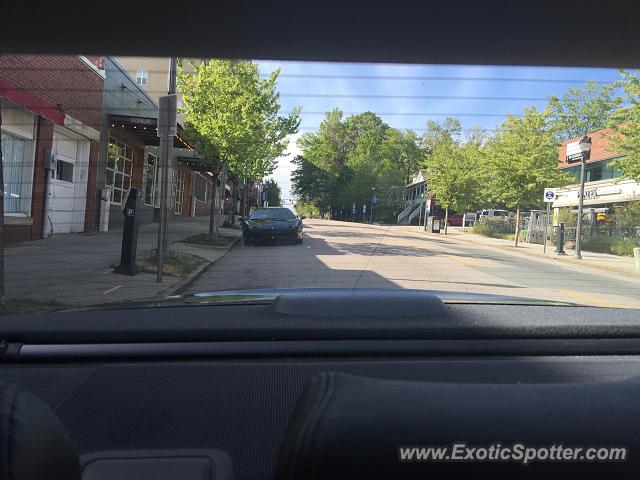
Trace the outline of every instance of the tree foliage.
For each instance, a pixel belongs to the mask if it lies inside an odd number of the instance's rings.
[[[267,179],[263,185],[264,191],[266,191],[268,206],[273,207],[282,206],[281,189],[277,182],[272,179]]]
[[[429,152],[426,157],[425,164],[427,171],[427,188],[429,194],[435,196],[438,203],[445,208],[445,235],[447,232],[447,223],[449,210],[468,211],[475,209],[478,204],[481,179],[479,145],[475,136],[462,145],[454,139],[460,135],[459,125],[446,121],[442,125],[434,123],[428,124],[425,135],[430,141]]]
[[[595,130],[605,128],[608,124],[612,115],[616,110],[622,101],[620,97],[616,95],[616,89],[615,85],[601,83],[594,81],[588,81],[583,88],[570,88],[560,97],[552,96],[549,100],[550,121],[555,124],[558,137],[560,141],[584,135]]]
[[[265,79],[261,79],[258,66],[249,61],[213,60],[199,63],[191,62],[192,69],[186,70],[178,65],[177,86],[182,95],[183,105],[180,110],[186,120],[186,135],[195,145],[203,166],[217,176],[223,165],[227,165],[233,174],[244,179],[261,179],[272,172],[276,165],[276,158],[282,155],[288,144],[288,137],[297,131],[299,124],[299,109],[295,108],[290,115],[284,116],[279,115],[280,106],[277,88],[278,69]],[[212,201],[211,210],[210,234],[215,236],[217,232],[216,212]]]
[[[571,183],[574,179],[558,168],[556,134],[554,125],[550,122],[549,111],[540,112],[534,107],[525,109],[523,117],[509,116],[498,128],[495,135],[487,142],[484,154],[483,168],[485,172],[484,195],[489,202],[499,202],[511,209],[515,209],[517,213],[515,245],[517,246],[519,230],[519,211],[540,205],[545,187],[558,187]]]
[[[612,119],[612,124],[613,128],[617,134],[610,137],[612,150],[625,155],[611,163],[611,167],[621,170],[624,175],[637,181],[640,181],[640,78],[636,75],[623,71],[622,74],[624,80],[621,84],[626,98],[627,105],[616,112]]]
[[[390,218],[401,205],[402,190],[410,175],[419,165],[422,158],[422,151],[417,137],[414,132],[397,130],[390,127],[375,114],[367,112],[345,118],[340,110],[334,109],[326,114],[317,132],[304,134],[297,142],[303,153],[292,162],[297,166],[292,175],[293,192],[303,205],[314,205],[321,214],[333,212],[335,216],[350,216],[354,202],[359,213],[363,204],[370,206],[373,190],[380,201],[376,207],[376,217],[386,216]]]
[[[232,171],[247,178],[260,178],[271,173],[275,167],[275,159],[282,155],[288,144],[289,135],[296,133],[299,125],[299,109],[295,108],[291,114],[286,116],[279,115],[280,106],[277,85],[279,70],[273,71],[267,79],[261,79],[258,66],[250,61],[212,60],[198,64],[192,63],[193,72],[188,72],[180,66],[178,70],[177,86],[183,97],[181,112],[192,127],[196,131],[214,146],[220,160],[228,163]]]

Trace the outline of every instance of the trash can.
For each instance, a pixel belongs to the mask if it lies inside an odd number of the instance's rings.
[[[428,217],[427,226],[427,231],[433,233],[440,233],[440,229],[441,221],[439,217],[434,216],[430,216]]]

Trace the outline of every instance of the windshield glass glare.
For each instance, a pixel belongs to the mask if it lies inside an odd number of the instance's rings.
[[[0,313],[18,313],[166,298],[214,292],[213,298],[292,288],[409,289],[432,291],[445,298],[482,303],[553,301],[603,307],[640,308],[640,72],[618,69],[349,63],[70,55],[4,55],[0,57],[1,159],[4,186],[0,276]]]
[[[264,220],[268,219],[277,220],[287,220],[295,218],[295,216],[291,210],[287,209],[260,209],[251,214],[250,220]]]

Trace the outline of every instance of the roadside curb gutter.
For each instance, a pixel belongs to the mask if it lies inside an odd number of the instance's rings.
[[[234,240],[228,247],[221,248],[216,246],[216,248],[224,252],[215,261],[205,261],[186,277],[179,280],[175,283],[157,294],[156,298],[166,297],[179,294],[193,284],[205,271],[222,258],[241,241],[242,237],[240,236]]]

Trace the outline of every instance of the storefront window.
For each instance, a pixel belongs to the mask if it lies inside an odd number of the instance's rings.
[[[6,214],[16,214],[29,216],[31,208],[32,176],[33,166],[31,152],[31,142],[9,134],[2,131],[2,148],[4,183],[4,209]]]
[[[127,190],[131,187],[131,180],[133,159],[131,147],[115,139],[110,138],[108,153],[105,184],[112,187],[112,195],[111,202],[117,204],[121,204],[126,195]]]
[[[595,164],[586,164],[586,170],[585,174],[586,178],[586,182],[598,181],[602,179],[602,163],[597,163]]]
[[[195,174],[194,178],[195,180],[194,192],[196,199],[203,202],[207,202],[207,183],[204,177],[199,174]]]
[[[603,168],[602,179],[613,179],[622,177],[622,172],[619,170],[611,167],[610,164],[616,159],[611,159],[603,162]]]

